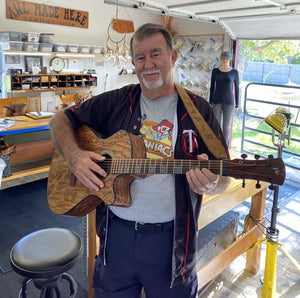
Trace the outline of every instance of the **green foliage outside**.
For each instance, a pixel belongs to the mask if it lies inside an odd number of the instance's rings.
[[[246,61],[263,62],[269,62],[284,65],[289,63],[296,64],[300,64],[300,42],[291,40],[273,40],[269,41],[263,40],[239,40],[239,57],[238,66],[241,77],[242,75],[243,65]],[[244,139],[263,144],[274,148],[273,150],[257,145],[248,142],[244,143],[244,149],[251,152],[265,156],[271,154],[276,155],[277,150],[272,141],[272,129],[266,122],[251,118],[246,117],[246,126],[262,131],[258,132],[247,129],[244,132]],[[241,106],[238,113],[234,114],[232,132],[231,149],[236,152],[240,152],[241,150],[242,131],[243,123],[243,111]],[[284,150],[296,153],[299,153],[299,142],[291,141]],[[294,127],[293,126],[290,134],[292,138],[300,140],[300,128]],[[259,107],[254,105],[249,107],[254,115],[258,112]],[[293,115],[297,117],[291,121],[300,125],[300,115]],[[243,98],[241,98],[239,102],[243,103]],[[278,132],[276,134],[275,140],[277,140]],[[265,132],[270,134],[263,133]]]
[[[297,54],[292,57],[291,58],[291,64],[300,64],[300,53]]]
[[[272,141],[272,128],[265,122],[254,119],[251,120],[246,118],[246,126],[262,131],[263,132],[258,132],[247,129],[244,132],[244,139],[263,144],[275,148],[272,152],[270,149],[261,146],[246,142],[244,144],[244,149],[263,156],[267,156],[270,154],[276,155],[277,151],[277,147],[275,147]],[[235,115],[233,121],[232,136],[231,149],[236,152],[241,152],[242,129],[243,121],[242,117]],[[287,148],[284,148],[284,150],[299,154],[299,142],[291,141],[289,145],[286,141]],[[292,127],[290,134],[292,138],[300,140],[300,129],[296,127]],[[278,134],[276,131],[275,137],[275,141],[278,141]],[[266,132],[270,134],[262,133]],[[248,122],[251,121],[251,123]]]
[[[269,41],[263,40],[240,40],[239,43],[239,62],[251,61],[254,62],[269,62],[284,65],[290,63],[296,64],[300,64],[300,42],[297,40],[273,40]]]

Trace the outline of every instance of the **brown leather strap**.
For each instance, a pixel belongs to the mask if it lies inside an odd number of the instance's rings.
[[[202,116],[186,92],[184,88],[183,88],[177,84],[174,84],[192,120],[198,131],[205,143],[207,147],[210,151],[216,158],[223,159],[228,158],[224,148],[221,143],[215,135]]]

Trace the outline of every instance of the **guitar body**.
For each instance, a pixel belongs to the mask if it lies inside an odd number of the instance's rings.
[[[103,180],[106,186],[98,192],[87,188],[71,173],[62,155],[56,150],[52,160],[48,180],[48,203],[50,208],[54,213],[59,215],[82,216],[86,215],[98,206],[103,201],[108,204],[118,206],[127,207],[131,204],[130,191],[130,185],[135,178],[135,175],[121,174],[114,174],[106,173],[109,175]],[[101,154],[114,159],[137,159],[146,157],[144,142],[141,138],[125,131],[120,131],[105,140],[98,137],[86,126],[82,126],[77,133],[78,142],[81,148]]]

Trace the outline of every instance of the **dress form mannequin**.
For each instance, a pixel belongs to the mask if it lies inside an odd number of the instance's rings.
[[[211,79],[210,96],[209,101],[212,105],[216,117],[219,121],[223,131],[227,143],[229,143],[229,139],[231,119],[234,108],[236,112],[238,110],[239,100],[239,76],[238,71],[230,66],[231,53],[226,51],[227,52],[222,52],[220,59],[221,63],[220,67],[213,70]],[[233,93],[233,86],[235,91]]]

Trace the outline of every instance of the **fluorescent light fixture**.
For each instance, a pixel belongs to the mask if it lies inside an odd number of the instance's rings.
[[[276,6],[281,7],[279,8],[284,9],[286,6],[286,4],[281,1],[275,0],[277,1],[273,0],[264,0],[264,1]]]

